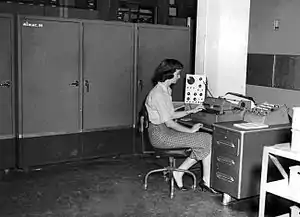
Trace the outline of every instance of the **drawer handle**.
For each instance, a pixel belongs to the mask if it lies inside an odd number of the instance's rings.
[[[216,172],[216,175],[218,179],[222,179],[223,180],[231,183],[234,182],[234,178],[225,174],[220,172]]]
[[[218,146],[219,145],[223,145],[228,146],[232,148],[235,148],[235,145],[232,143],[226,143],[221,141],[217,141]]]
[[[217,161],[222,162],[220,163],[224,163],[230,165],[230,166],[235,165],[235,162],[231,159],[226,158],[221,156],[219,156],[218,158],[217,156]]]

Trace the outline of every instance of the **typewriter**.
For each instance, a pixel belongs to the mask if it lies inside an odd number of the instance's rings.
[[[213,125],[214,123],[221,122],[234,121],[243,120],[246,109],[250,109],[252,104],[255,103],[252,97],[245,96],[237,93],[227,92],[224,97],[217,97],[219,98],[212,97],[206,97],[203,103],[205,110],[194,114],[191,114],[190,118],[195,122],[199,122],[203,123],[204,127],[210,131],[212,131]],[[228,95],[232,95],[239,99],[228,99]]]
[[[246,110],[243,120],[249,123],[253,123],[262,124],[270,126],[271,125],[288,124],[291,122],[290,121],[288,113],[288,109],[285,105],[281,105],[271,104],[266,102],[261,104],[260,104],[255,107],[251,109]]]

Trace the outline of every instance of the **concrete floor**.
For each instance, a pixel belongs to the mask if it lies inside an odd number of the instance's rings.
[[[138,217],[157,216],[166,217],[170,216],[175,217],[213,216],[230,217],[251,217],[257,216],[258,206],[258,197],[242,201],[236,202],[228,206],[221,205],[221,195],[213,195],[207,192],[202,192],[198,189],[195,191],[181,192],[175,191],[175,198],[171,200],[168,195],[169,191],[168,185],[164,180],[162,176],[158,174],[151,177],[149,181],[149,187],[146,192],[143,188],[143,178],[146,172],[157,167],[155,163],[159,161],[151,157],[143,158],[135,156],[126,157],[101,159],[93,161],[59,165],[46,167],[41,170],[31,171],[27,173],[19,171],[9,173],[0,183],[0,217],[23,217],[94,217],[98,216],[105,217],[112,217],[123,216]],[[276,211],[282,211],[281,206],[284,204],[276,202],[269,206],[269,213]],[[188,186],[192,182],[187,176],[184,181]]]

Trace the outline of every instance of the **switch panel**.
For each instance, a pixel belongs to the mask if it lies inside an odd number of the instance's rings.
[[[185,100],[184,100],[186,104],[198,104],[202,103],[205,99],[206,91],[206,76],[202,75],[197,75],[187,74],[186,76],[185,95]]]

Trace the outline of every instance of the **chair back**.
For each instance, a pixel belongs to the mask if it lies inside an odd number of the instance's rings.
[[[145,105],[145,103],[144,102],[141,110],[139,114],[140,119],[139,130],[141,134],[142,146],[142,151],[143,153],[147,153],[151,152],[151,153],[155,152],[157,156],[164,157],[173,157],[177,158],[182,157],[186,157],[190,155],[192,150],[191,148],[180,148],[162,149],[153,147],[149,139],[147,128],[149,127],[149,118],[147,109]],[[148,151],[145,150],[148,149]]]
[[[142,153],[146,154],[149,153],[154,153],[154,148],[151,143],[149,137],[147,129],[148,129],[149,125],[149,118],[147,109],[144,102],[141,109],[139,113],[139,130],[141,138]]]
[[[147,109],[145,103],[143,103],[142,107],[139,113],[139,126],[140,132],[145,132],[143,131],[149,127],[149,118]]]

